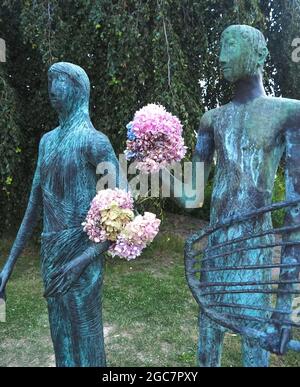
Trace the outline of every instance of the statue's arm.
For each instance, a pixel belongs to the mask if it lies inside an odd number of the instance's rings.
[[[33,179],[30,195],[25,213],[14,243],[7,260],[1,273],[0,293],[4,291],[7,282],[13,270],[14,266],[24,247],[29,238],[30,238],[37,223],[38,217],[41,210],[42,204],[42,194],[40,182],[40,166],[41,156],[44,139],[43,137],[40,142],[39,149],[38,160],[36,168]]]
[[[290,123],[284,133],[286,149],[285,172],[286,196],[286,201],[288,201],[300,199],[300,120],[296,122]],[[282,248],[281,255],[281,264],[291,264],[296,266],[288,269],[281,268],[279,277],[282,282],[291,282],[288,284],[279,284],[278,289],[284,291],[278,295],[276,309],[281,310],[292,310],[293,302],[293,296],[292,292],[295,286],[293,282],[299,280],[299,267],[295,265],[300,264],[300,245],[292,245]],[[291,326],[283,323],[282,326],[277,327],[279,334],[278,344],[274,341],[275,345],[273,351],[280,354],[284,354],[287,349],[287,345],[291,338]],[[300,224],[300,203],[287,209],[285,216],[285,226],[295,226]],[[288,242],[300,241],[300,230],[297,230],[283,235],[283,241]],[[274,313],[275,320],[279,321],[285,316]],[[300,109],[299,111],[299,119],[300,117]]]
[[[110,141],[108,137],[97,131],[95,131],[94,136],[90,138],[89,144],[87,152],[88,161],[92,164],[95,169],[95,173],[99,174],[99,178],[102,175],[107,173],[112,179],[113,184],[110,188],[115,188],[115,187],[123,189],[128,190],[128,184],[127,179],[116,156],[115,152]],[[109,248],[110,243],[99,244],[97,243],[92,243],[90,248],[88,250],[86,256],[90,255],[92,258],[99,255]],[[97,190],[102,188],[97,186]]]
[[[204,163],[204,185],[206,186],[207,181],[209,176],[212,164],[214,154],[215,150],[214,136],[214,132],[212,124],[212,111],[205,113],[201,120],[197,138],[197,142],[195,151],[194,155],[195,161],[202,162]]]
[[[197,141],[192,160],[192,167],[190,175],[185,176],[185,182],[181,182],[171,174],[167,174],[167,169],[161,172],[164,187],[170,190],[171,196],[180,207],[189,208],[189,202],[194,204],[191,208],[202,207],[204,198],[203,194],[205,186],[207,182],[211,168],[215,148],[214,141],[214,135],[212,123],[212,111],[205,113],[201,119],[197,137]],[[199,187],[199,181],[197,186],[197,166],[200,167],[200,163],[204,164],[204,187]],[[196,191],[195,197],[191,197],[186,193]]]
[[[116,156],[115,152],[110,141],[107,136],[101,134],[100,136],[96,131],[97,134],[90,144],[88,152],[88,157],[89,161],[95,168],[95,172],[101,177],[104,173],[109,175],[112,179],[112,186],[108,188],[116,187],[127,191],[129,189],[127,179]],[[109,248],[110,242],[99,244],[93,243],[87,252],[87,257],[89,254],[92,258],[99,255]],[[97,186],[97,190],[102,188]]]
[[[111,180],[111,186],[108,188],[113,188],[117,187],[128,191],[128,185],[127,178],[122,170],[121,166],[110,141],[107,136],[103,135],[97,134],[91,142],[88,151],[88,157],[89,161],[95,168],[97,175],[102,176],[107,175]],[[102,189],[101,185],[97,185],[97,190]]]
[[[292,119],[289,121],[284,133],[286,150],[285,155],[285,174],[286,196],[286,201],[288,201],[300,199],[300,104],[297,104],[294,114],[292,114]],[[299,204],[288,208],[285,215],[285,226],[295,226],[300,224],[300,202]],[[282,261],[285,262],[292,261],[290,262],[300,263],[300,246],[286,246],[282,251]],[[287,241],[300,241],[300,229],[294,232],[286,234],[284,237]],[[285,271],[282,272],[282,277],[292,276],[293,278],[297,279],[299,275],[299,269],[298,269],[292,273]]]
[[[286,201],[288,201],[300,199],[300,119],[299,121],[299,129],[290,128],[286,130],[285,137],[286,148],[285,173],[286,197]],[[282,263],[300,263],[300,246],[294,245],[296,246],[287,246],[282,249],[282,255],[281,259]],[[285,216],[285,226],[293,226],[300,225],[300,203],[287,209]],[[283,270],[281,274],[281,280],[297,280],[299,275],[299,268],[291,271]],[[300,230],[295,231],[284,235],[284,238],[287,242],[292,241],[300,241]],[[292,300],[289,298],[282,297],[282,302],[288,303]]]

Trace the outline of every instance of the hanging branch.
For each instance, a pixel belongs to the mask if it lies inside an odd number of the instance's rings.
[[[48,31],[48,46],[49,60],[50,65],[53,59],[52,52],[51,32],[52,19],[51,12],[51,5],[49,0],[47,2],[47,13],[48,19],[47,23]]]
[[[162,17],[164,34],[165,38],[167,55],[168,61],[167,61],[168,79],[168,85],[170,89],[171,87],[171,71],[170,67],[171,63],[170,52],[170,48],[169,44],[167,31],[165,19],[164,12],[162,12]],[[158,1],[157,1],[159,9],[161,9],[161,3]]]
[[[237,13],[237,20],[240,25],[240,13],[239,0],[234,0],[234,8]]]
[[[300,0],[294,0],[294,7],[299,13],[300,11]]]

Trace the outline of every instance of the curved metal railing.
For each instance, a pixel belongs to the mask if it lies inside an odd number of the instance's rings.
[[[292,247],[300,245],[300,241],[293,240],[275,241],[264,243],[254,243],[255,239],[272,235],[287,235],[300,230],[300,224],[285,227],[273,228],[238,237],[215,245],[209,245],[204,249],[198,250],[194,249],[195,244],[221,231],[225,232],[230,227],[257,219],[264,214],[277,210],[294,206],[300,204],[300,199],[291,201],[275,203],[253,211],[228,218],[219,223],[210,226],[194,234],[187,239],[185,246],[185,267],[187,281],[194,297],[205,314],[216,323],[236,333],[258,339],[263,347],[269,350],[264,343],[268,338],[267,329],[270,325],[280,327],[283,335],[286,329],[295,333],[300,327],[300,288],[299,284],[300,260],[283,259],[279,262],[246,264],[230,265],[230,257],[234,254],[244,254],[248,251],[270,249],[276,247]],[[250,303],[232,302],[232,296],[247,294],[246,300],[251,300],[251,294],[263,294],[273,297],[269,306]],[[211,281],[215,272],[217,279],[221,277],[217,273],[238,273],[253,273],[246,280],[237,282],[219,281]],[[276,269],[278,278],[266,281],[256,280],[255,272]],[[291,350],[300,352],[300,341],[292,340],[290,334],[286,338],[285,348]],[[291,302],[292,298],[299,301],[299,310],[293,311]],[[245,246],[245,242],[250,241],[252,239],[252,243]],[[205,280],[206,274],[209,274],[210,280]],[[230,295],[230,301],[226,300],[226,295]],[[282,353],[279,349],[273,352]],[[296,312],[297,319],[293,320]]]

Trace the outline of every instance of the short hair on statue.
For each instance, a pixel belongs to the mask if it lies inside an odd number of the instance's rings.
[[[251,44],[250,45],[255,51],[260,53],[262,52],[266,53],[265,54],[266,59],[269,53],[266,40],[262,32],[256,28],[253,27],[248,25],[231,25],[224,30],[221,36],[221,39],[224,39],[228,33],[230,33],[234,32],[240,36],[244,40]]]

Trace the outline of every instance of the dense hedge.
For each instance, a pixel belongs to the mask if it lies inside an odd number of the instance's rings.
[[[1,200],[0,213],[2,229],[19,221],[25,205],[36,159],[37,144],[42,134],[57,125],[56,117],[48,102],[47,91],[47,69],[51,63],[62,60],[76,63],[85,68],[92,82],[91,113],[95,127],[108,134],[117,152],[123,151],[125,140],[124,125],[129,121],[136,110],[148,102],[160,102],[181,118],[185,128],[185,139],[189,149],[193,149],[199,119],[206,108],[212,108],[228,100],[231,92],[220,76],[217,63],[220,33],[230,24],[243,23],[258,27],[268,35],[272,32],[270,41],[271,47],[276,54],[276,61],[269,62],[266,79],[271,80],[266,84],[279,94],[292,79],[288,80],[274,70],[280,55],[275,43],[282,30],[278,27],[284,23],[290,27],[286,33],[291,36],[296,25],[281,17],[280,6],[284,8],[286,3],[294,5],[295,1],[276,1],[276,21],[270,13],[273,1],[243,0],[196,1],[186,0],[63,0],[3,0],[0,10],[0,36],[6,40],[8,57],[6,64],[0,64],[1,107],[0,128],[0,155],[1,163],[0,172]],[[201,214],[207,216],[209,206]]]

